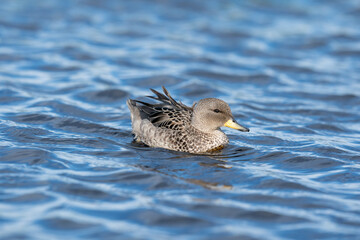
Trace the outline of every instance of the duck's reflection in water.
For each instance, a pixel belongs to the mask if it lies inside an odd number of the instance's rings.
[[[221,150],[207,154],[203,154],[201,155],[170,151],[161,149],[147,148],[139,147],[137,144],[137,151],[140,156],[139,162],[135,166],[145,171],[149,171],[159,173],[163,175],[168,176],[176,180],[180,180],[190,184],[197,185],[207,189],[216,190],[229,190],[233,189],[233,185],[231,183],[233,180],[235,172],[234,173],[232,162],[227,160],[229,155],[235,155],[233,154],[241,155],[241,151],[239,149]]]

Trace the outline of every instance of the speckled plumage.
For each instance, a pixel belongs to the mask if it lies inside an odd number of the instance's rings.
[[[173,99],[165,88],[163,87],[164,94],[158,92],[152,89],[151,90],[157,97],[148,96],[160,102],[156,104],[152,104],[137,100],[128,99],[127,104],[131,113],[132,128],[136,141],[140,141],[151,147],[158,147],[178,151],[194,153],[202,153],[220,149],[227,145],[229,141],[226,135],[219,128],[229,121],[236,125],[236,129],[243,131],[249,131],[248,129],[237,124],[233,118],[230,108],[227,103],[219,99],[213,98],[201,99],[199,103],[189,107]]]

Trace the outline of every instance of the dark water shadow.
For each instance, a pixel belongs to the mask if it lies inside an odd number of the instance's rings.
[[[127,146],[135,151],[139,156],[138,162],[134,166],[138,167],[144,171],[156,172],[170,177],[176,180],[180,180],[190,184],[200,186],[207,189],[216,190],[232,190],[231,178],[228,178],[229,174],[235,174],[235,172],[232,168],[232,164],[229,160],[236,156],[240,157],[249,154],[250,148],[239,148],[233,147],[225,151],[223,150],[211,153],[195,154],[174,151],[158,148],[151,148],[141,143],[133,142]]]

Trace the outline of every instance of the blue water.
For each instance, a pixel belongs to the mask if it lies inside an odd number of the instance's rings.
[[[206,1],[180,0],[165,1],[27,0],[1,0],[0,9],[0,239],[182,239],[360,239],[360,0],[332,0],[281,1],[277,0],[232,1],[228,0]],[[160,90],[164,84],[175,98],[189,105],[204,97],[218,97],[228,102],[238,122],[250,128],[249,134],[225,129],[231,144],[221,152],[206,157],[132,144],[130,115],[125,103],[128,98],[141,98],[150,94],[149,88]]]

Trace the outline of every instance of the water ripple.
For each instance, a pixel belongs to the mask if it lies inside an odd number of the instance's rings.
[[[358,239],[360,223],[360,143],[359,26],[359,4],[357,0],[324,2],[319,0],[303,1],[211,1],[204,3],[193,1],[126,1],[56,0],[23,2],[4,0],[0,7],[0,118],[0,239],[9,239],[279,239]],[[152,148],[132,142],[130,116],[125,102],[127,98],[142,98],[150,93],[148,88],[160,89],[164,84],[176,98],[189,105],[202,98],[218,96],[229,103],[237,120],[252,130],[248,134],[225,129],[231,143],[222,151],[210,154],[196,155]]]

